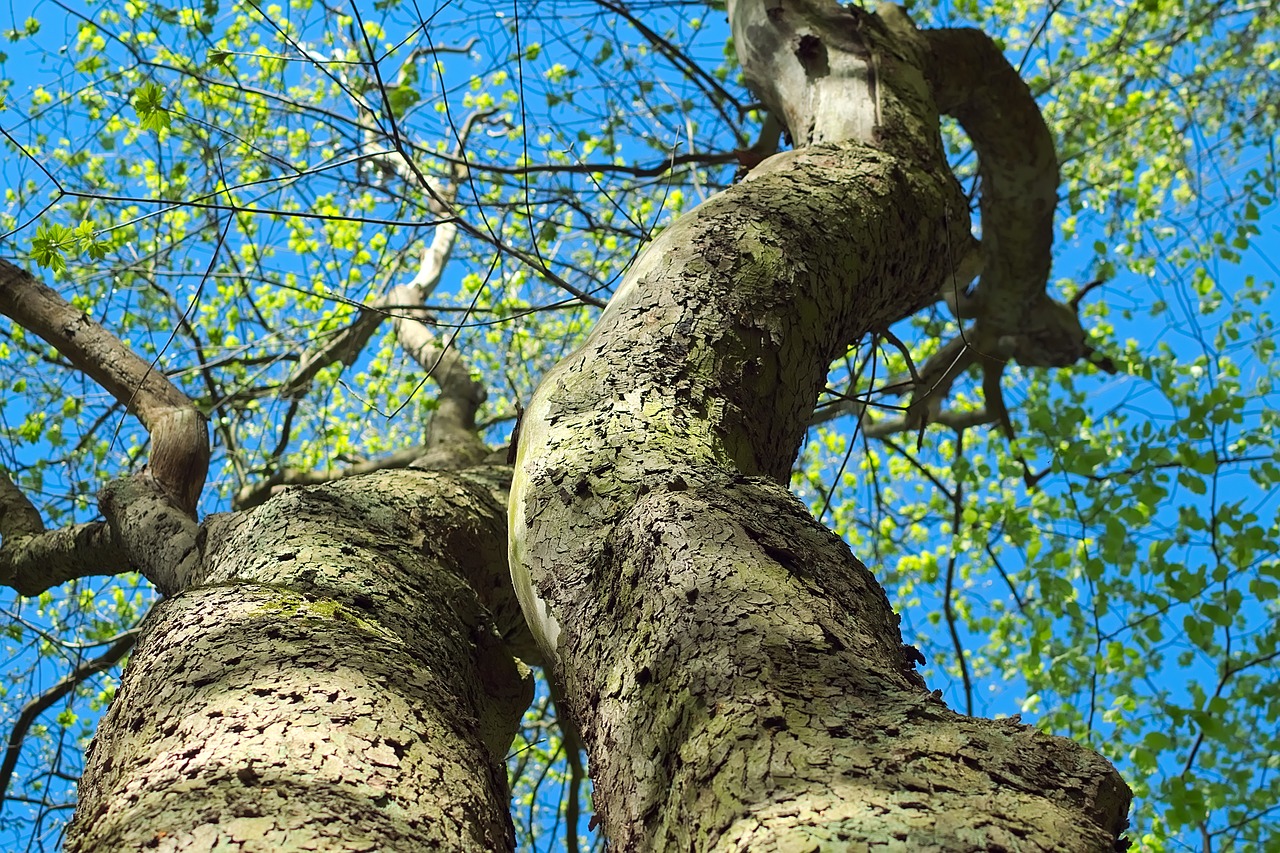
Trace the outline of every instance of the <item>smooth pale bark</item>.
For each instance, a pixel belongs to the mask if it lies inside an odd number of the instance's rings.
[[[500,596],[505,565],[502,471],[483,469],[457,474],[386,471],[325,486],[291,489],[252,510],[207,521],[199,568],[188,588],[158,605],[126,670],[121,687],[90,748],[66,848],[73,851],[172,850],[502,850],[514,847],[504,759],[532,690],[494,628],[493,611],[519,616]]]
[[[585,344],[547,376],[525,414],[511,504],[511,558],[517,592],[548,660],[554,661],[591,756],[596,809],[616,850],[1109,850],[1125,824],[1129,792],[1111,766],[1093,752],[1010,721],[982,721],[955,714],[923,686],[881,587],[842,542],[815,521],[784,485],[829,364],[850,342],[931,302],[970,244],[966,205],[941,156],[936,112],[922,72],[929,50],[899,12],[880,18],[818,2],[730,3],[737,44],[749,77],[813,96],[782,111],[798,143],[821,142],[768,159],[740,183],[678,220],[643,252]],[[839,96],[875,103],[848,117],[834,107]],[[753,46],[779,64],[753,70]]]

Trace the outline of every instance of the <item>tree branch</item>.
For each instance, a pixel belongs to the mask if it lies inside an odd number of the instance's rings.
[[[0,312],[43,339],[105,389],[141,421],[152,437],[148,470],[167,495],[192,517],[207,473],[210,451],[206,420],[181,390],[85,313],[66,302],[59,294],[20,268],[0,258]]]
[[[136,628],[123,634],[100,656],[79,666],[52,687],[30,701],[24,706],[13,726],[3,759],[0,763],[0,798],[6,798],[25,736],[36,719],[46,710],[89,678],[114,666],[133,648],[141,629]]]
[[[97,522],[46,531],[40,514],[4,471],[0,469],[0,582],[23,595],[33,596],[69,580],[83,577],[114,574],[131,569],[126,554],[106,524]]]
[[[990,37],[976,29],[943,29],[923,32],[932,52],[925,74],[940,111],[956,118],[975,145],[981,181],[981,276],[978,286],[956,313],[976,318],[972,343],[983,355],[1002,364],[1011,359],[1025,366],[1066,367],[1088,357],[1091,350],[1076,311],[1078,300],[1063,305],[1044,292],[1049,273],[1059,175],[1053,139],[1029,88]]]

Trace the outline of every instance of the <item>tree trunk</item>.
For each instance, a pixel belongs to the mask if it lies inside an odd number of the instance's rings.
[[[532,690],[498,637],[491,612],[504,610],[501,597],[489,594],[506,578],[502,474],[482,469],[455,475],[410,471],[384,472],[320,487],[291,489],[250,511],[207,520],[198,568],[186,589],[158,604],[88,753],[78,808],[66,840],[71,851],[174,850],[508,850],[514,847],[504,759]]]
[[[554,661],[591,756],[597,810],[616,849],[783,850],[852,849],[1108,851],[1125,825],[1129,792],[1108,762],[1078,745],[1009,721],[974,720],[949,711],[918,676],[882,589],[842,542],[815,521],[784,485],[830,363],[864,333],[885,327],[932,301],[971,243],[967,205],[942,156],[936,108],[924,79],[929,49],[900,11],[882,8],[878,16],[824,2],[730,2],[730,15],[745,71],[802,148],[775,156],[663,232],[637,261],[584,346],[547,376],[524,416],[511,507],[511,559],[518,593],[548,661]]]

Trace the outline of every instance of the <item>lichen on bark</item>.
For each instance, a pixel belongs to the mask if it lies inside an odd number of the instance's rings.
[[[187,586],[156,606],[87,756],[76,816],[68,830],[67,849],[77,851],[156,849],[402,850],[440,848],[489,852],[514,848],[504,761],[522,713],[532,698],[528,670],[517,666],[495,625],[495,614],[515,615],[491,579],[504,570],[503,472],[483,469],[449,474],[407,470],[353,478],[329,485],[288,490],[252,510],[207,519],[199,563]]]
[[[941,156],[937,110],[924,77],[930,47],[896,7],[876,15],[818,0],[730,2],[739,57],[767,106],[783,115],[799,148],[766,159],[741,182],[678,219],[641,254],[584,345],[547,375],[525,414],[510,510],[512,572],[531,621],[540,622],[544,653],[562,679],[592,758],[596,808],[618,849],[848,849],[877,844],[912,850],[1096,850],[1108,848],[1123,828],[1129,792],[1109,764],[1084,748],[1013,723],[970,719],[951,712],[923,686],[880,586],[843,543],[815,522],[784,485],[829,364],[853,341],[932,302],[971,244],[967,204]],[[838,96],[857,106],[855,121],[834,108]]]

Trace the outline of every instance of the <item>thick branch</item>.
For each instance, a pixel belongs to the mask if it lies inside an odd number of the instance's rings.
[[[109,482],[99,493],[99,505],[116,540],[122,543],[130,563],[159,589],[162,594],[171,595],[184,590],[198,581],[196,574],[201,563],[199,550],[198,525],[191,517],[179,511],[151,478],[139,475]]]
[[[23,595],[32,596],[75,578],[118,574],[132,569],[124,549],[106,523],[94,522],[46,531],[39,512],[4,471],[0,469],[0,583]]]
[[[591,755],[598,813],[619,849],[797,849],[906,839],[921,849],[1101,850],[1123,827],[1129,792],[1106,761],[1078,745],[1013,724],[969,719],[949,711],[925,690],[882,589],[841,540],[820,526],[783,485],[830,364],[851,342],[932,300],[959,262],[937,247],[964,246],[970,228],[961,192],[942,159],[936,110],[920,69],[927,51],[902,11],[885,7],[875,16],[820,0],[741,0],[729,3],[735,41],[747,73],[766,103],[786,117],[797,144],[825,142],[768,158],[742,181],[676,221],[640,254],[584,345],[547,375],[525,412],[510,510],[511,568],[525,614],[564,684]],[[931,383],[944,388],[957,368],[948,364]]]
[[[86,314],[66,302],[56,292],[18,267],[0,258],[0,312],[41,337],[138,417],[152,437],[149,470],[170,498],[192,517],[207,473],[210,452],[206,420],[181,390]]]
[[[940,111],[955,117],[972,141],[978,157],[981,191],[983,265],[981,283],[987,323],[1004,335],[1019,332],[1026,308],[1044,288],[1049,272],[1059,177],[1053,139],[1028,87],[989,37],[976,29],[943,29],[924,32],[933,56],[925,71]]]
[[[962,312],[977,319],[973,344],[986,357],[1002,362],[1011,359],[1028,366],[1067,366],[1087,356],[1086,336],[1073,308],[1055,301],[1044,292],[1049,273],[1059,175],[1053,139],[1030,90],[990,37],[975,29],[946,29],[924,32],[931,51],[925,72],[940,111],[955,117],[972,140],[978,157],[981,186],[982,263],[980,283]]]

